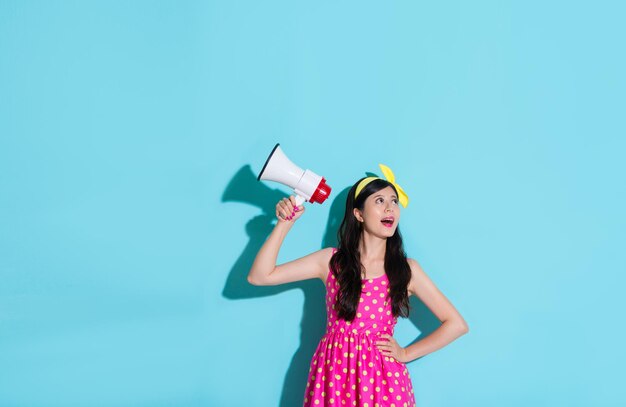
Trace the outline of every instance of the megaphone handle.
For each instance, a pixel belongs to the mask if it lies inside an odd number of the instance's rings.
[[[296,204],[297,206],[301,206],[306,200],[307,199],[297,194],[295,196]]]

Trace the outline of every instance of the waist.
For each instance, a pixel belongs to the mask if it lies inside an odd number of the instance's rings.
[[[388,334],[393,335],[393,330],[385,326],[378,329],[374,329],[370,327],[361,329],[350,327],[342,326],[338,327],[328,328],[326,332],[322,338],[335,336],[358,337],[366,337],[375,338],[379,337],[383,334]]]

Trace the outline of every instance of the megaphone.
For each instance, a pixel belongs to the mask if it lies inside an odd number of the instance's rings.
[[[296,205],[300,206],[305,201],[321,203],[327,199],[331,191],[331,187],[327,185],[324,178],[307,169],[303,170],[292,162],[287,157],[277,143],[268,157],[257,179],[277,182],[288,186],[293,189],[296,195]]]

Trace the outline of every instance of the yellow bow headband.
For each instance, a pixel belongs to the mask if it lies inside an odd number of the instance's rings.
[[[387,181],[394,185],[394,186],[398,192],[399,196],[398,198],[403,207],[407,207],[409,199],[408,196],[405,192],[395,181],[395,177],[391,169],[383,164],[379,164],[379,168],[380,167]],[[357,187],[355,193],[355,199],[367,184],[376,179],[383,179],[379,177],[367,177],[360,182]]]

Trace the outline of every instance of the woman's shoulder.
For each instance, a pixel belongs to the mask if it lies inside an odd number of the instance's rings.
[[[330,258],[338,249],[338,248],[330,246],[331,247],[326,247],[319,250],[316,253],[323,256],[324,257]]]
[[[330,260],[336,249],[333,247],[326,247],[311,253],[311,256],[314,256],[319,265],[324,268],[328,265]]]
[[[323,260],[324,267],[324,271],[322,275],[322,280],[325,286],[327,285],[329,277],[332,273],[331,268],[330,261],[337,248],[333,247],[327,247],[322,249],[317,252]]]
[[[407,257],[407,261],[411,269],[413,275],[415,275],[417,273],[423,273],[423,270],[420,264],[417,260],[413,258]]]
[[[331,259],[337,251],[339,249],[335,247],[328,247],[324,249],[328,260],[327,263],[329,264]]]
[[[409,284],[409,291],[417,296],[418,288],[427,284],[430,280],[426,273],[424,271],[420,264],[416,259],[407,257],[407,261],[410,267],[411,271],[411,278]]]
[[[319,250],[318,253],[326,255],[330,257],[337,249],[338,248],[332,247],[326,247]]]
[[[412,266],[410,267],[416,266],[414,265],[418,264],[416,259],[412,258],[407,256],[406,259],[409,264],[410,265]]]
[[[310,253],[312,255],[320,256],[329,255],[333,253],[337,249],[333,247],[326,247],[321,249],[320,249]]]

